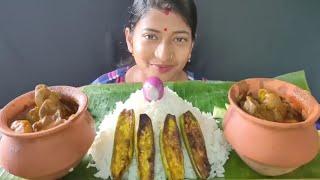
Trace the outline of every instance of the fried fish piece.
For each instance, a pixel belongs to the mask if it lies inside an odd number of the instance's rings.
[[[149,180],[154,179],[155,151],[154,133],[153,131],[152,122],[150,118],[147,114],[141,114],[140,117],[138,129],[136,139],[136,151],[138,166],[140,180]]]
[[[131,162],[133,157],[134,147],[134,138],[135,118],[135,114],[133,110],[132,109],[128,110],[124,109],[120,114],[118,118],[118,119],[114,136],[114,141],[112,159],[110,168],[112,177],[117,180],[122,178],[123,175],[128,168]]]
[[[168,114],[165,119],[164,125],[162,129],[160,131],[160,148],[161,156],[164,168],[166,175],[169,180],[179,180],[184,179],[184,160],[182,148],[180,139],[179,130],[177,126],[176,118],[174,115]]]
[[[185,146],[187,150],[191,163],[192,161],[193,168],[196,174],[199,179],[204,179],[208,178],[210,174],[211,168],[207,155],[205,144],[205,142],[200,126],[197,120],[194,116],[190,111],[187,111],[179,117],[181,132]]]

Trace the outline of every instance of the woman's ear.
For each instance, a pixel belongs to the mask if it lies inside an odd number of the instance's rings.
[[[194,44],[194,40],[191,45],[191,48],[190,53],[188,59],[191,59],[191,55],[193,50]]]
[[[127,46],[129,52],[132,53],[133,51],[132,35],[131,31],[127,26],[125,29],[125,34]]]

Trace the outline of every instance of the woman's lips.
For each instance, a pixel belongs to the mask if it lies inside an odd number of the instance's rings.
[[[159,73],[165,73],[173,69],[174,66],[170,65],[164,65],[152,64],[152,67],[156,69]]]

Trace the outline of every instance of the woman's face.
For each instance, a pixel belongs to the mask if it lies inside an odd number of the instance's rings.
[[[156,76],[165,81],[172,81],[181,79],[181,75],[185,75],[183,69],[190,58],[193,45],[193,41],[191,33],[191,29],[184,21],[181,16],[169,10],[164,10],[151,9],[137,23],[133,32],[126,28],[126,38],[129,51],[131,52],[135,60],[137,67],[144,77]]]

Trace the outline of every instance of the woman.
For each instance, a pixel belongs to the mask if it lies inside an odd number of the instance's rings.
[[[125,30],[125,34],[128,50],[132,55],[136,64],[132,66],[127,66],[105,74],[96,79],[93,83],[109,83],[132,82],[142,82],[151,76],[157,76],[163,81],[178,81],[193,80],[193,74],[184,70],[188,62],[190,62],[191,54],[194,43],[197,24],[197,13],[195,4],[193,0],[134,0],[130,13],[129,23]]]

